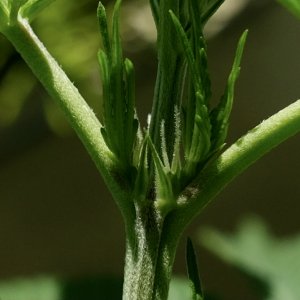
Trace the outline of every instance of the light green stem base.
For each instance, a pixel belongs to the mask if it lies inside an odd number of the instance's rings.
[[[166,300],[168,296],[169,283],[171,278],[172,268],[179,238],[176,238],[171,232],[173,244],[170,246],[165,238],[169,234],[164,232],[165,230],[163,220],[156,217],[153,213],[153,209],[149,208],[142,212],[138,210],[135,228],[134,227],[135,236],[135,240],[127,240],[126,248],[125,271],[123,291],[123,300]]]

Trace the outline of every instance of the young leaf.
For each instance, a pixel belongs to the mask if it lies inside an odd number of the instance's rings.
[[[195,91],[200,91],[201,89],[201,84],[200,79],[201,77],[197,69],[195,59],[191,45],[185,32],[180,22],[174,13],[170,10],[169,12],[173,22],[173,24],[176,30],[177,36],[178,39],[182,46],[191,74],[191,75],[195,89]]]
[[[188,277],[191,282],[192,286],[193,294],[193,300],[199,300],[203,299],[203,295],[201,283],[199,275],[197,260],[195,251],[193,245],[193,244],[190,238],[187,238],[186,249],[186,260]]]
[[[207,58],[205,41],[201,37],[202,46],[199,51],[199,65],[201,66],[200,70],[201,80],[203,87],[203,92],[204,100],[206,105],[209,106],[209,101],[211,97],[212,93],[211,88],[211,83],[210,76],[208,70],[208,63]]]
[[[183,121],[184,126],[183,128],[184,132],[183,137],[183,141],[184,153],[185,157],[187,157],[191,147],[193,132],[195,116],[196,108],[196,96],[193,87],[191,83],[189,83],[189,93],[187,97],[187,103],[186,107],[182,107],[183,113],[183,117],[184,123]]]
[[[224,95],[222,97],[219,104],[211,113],[212,135],[212,143],[213,149],[219,148],[224,142],[226,138],[229,124],[229,119],[232,107],[234,97],[234,93],[235,83],[239,75],[240,69],[241,60],[247,36],[248,31],[246,30],[242,35],[238,43],[237,49],[233,65],[228,80]]]
[[[110,85],[111,87],[110,80],[110,67],[108,59],[106,54],[103,50],[99,50],[98,55],[98,59],[100,67],[102,81],[103,97],[104,101],[103,102],[103,117],[102,117],[104,124],[104,128],[101,129],[102,134],[108,147],[114,152],[114,148],[116,141],[117,136],[114,131],[115,130],[113,124],[114,124],[115,108],[111,102]]]
[[[9,16],[11,21],[14,22],[16,20],[21,7],[21,6],[27,2],[27,0],[11,0],[9,1],[10,7],[10,16]]]
[[[205,95],[203,95],[203,91],[209,95],[210,93],[210,86],[204,88],[203,86],[202,77],[209,84],[207,71],[200,71],[198,67],[198,62],[195,57],[191,44],[188,37],[178,19],[172,11],[169,11],[179,40],[183,48],[192,80],[192,84],[190,87],[190,94],[188,99],[185,123],[185,140],[184,138],[185,155],[188,160],[186,170],[189,173],[194,173],[196,164],[204,158],[208,152],[210,147],[210,122],[206,105]],[[200,59],[204,60],[206,58],[200,50],[199,55]],[[202,34],[200,30],[198,30],[195,35],[200,35]],[[193,46],[197,47],[200,43],[195,42]],[[197,8],[196,2],[193,2],[195,7]],[[194,23],[197,22],[194,16]],[[200,41],[200,36],[196,39]]]
[[[176,204],[171,181],[171,177],[169,175],[169,171],[164,165],[160,158],[158,153],[154,145],[149,136],[147,138],[149,146],[153,159],[155,167],[156,173],[156,191],[157,195],[156,206],[162,215],[166,215]]]
[[[43,10],[49,5],[56,0],[29,0],[21,7],[20,12],[23,17],[28,19],[30,23],[42,10]]]
[[[125,140],[128,157],[128,161],[131,162],[132,160],[132,153],[134,145],[136,140],[138,127],[139,127],[139,122],[136,115],[135,108],[135,78],[134,65],[130,60],[126,58],[124,62],[125,76],[125,99],[126,103],[125,118],[125,126],[124,131],[127,135]]]
[[[211,148],[211,141],[210,143],[211,135],[211,126],[206,105],[202,104],[204,100],[200,98],[204,97],[200,93],[196,93],[196,108],[195,112],[193,128],[190,147],[189,149],[185,149],[186,161],[185,169],[185,173],[193,176],[196,170],[198,164],[207,159],[207,157]]]
[[[189,13],[191,21],[191,30],[193,33],[193,39],[195,44],[194,47],[194,51],[195,53],[198,49],[199,44],[198,46],[199,39],[203,36],[202,28],[203,29],[202,23],[200,18],[199,17],[205,6],[204,1],[194,0],[188,0],[188,5]]]
[[[130,172],[133,162],[133,149],[139,124],[135,112],[135,89],[134,68],[132,62],[126,58],[124,62],[119,29],[119,19],[121,0],[117,0],[114,7],[112,19],[112,33],[110,38],[109,34],[107,18],[105,9],[101,2],[99,3],[97,13],[104,50],[101,50],[98,55],[103,83],[103,126],[102,133],[105,138],[106,143],[117,159],[125,169]]]
[[[102,37],[102,41],[104,48],[105,52],[110,56],[111,52],[111,48],[109,36],[108,29],[107,19],[106,12],[105,8],[101,2],[99,2],[97,10],[97,13],[100,31]]]
[[[134,119],[135,109],[134,105],[135,103],[135,73],[134,66],[130,59],[126,58],[124,62],[125,75],[125,79],[124,80],[126,84],[125,86],[126,94],[126,100],[125,98],[126,104],[126,112],[130,120]]]

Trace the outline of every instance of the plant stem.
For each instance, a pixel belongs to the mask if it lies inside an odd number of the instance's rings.
[[[142,209],[137,209],[137,215],[136,224],[134,229],[135,233],[135,242],[127,240],[126,247],[125,271],[123,291],[123,300],[167,300],[169,283],[171,278],[171,273],[177,246],[168,248],[164,241],[161,237],[164,230],[163,220],[155,215],[155,210],[150,207]],[[170,234],[174,237],[172,233],[168,233]]]
[[[201,172],[197,181],[188,187],[182,196],[187,198],[185,203],[178,209],[170,213],[165,220],[164,225],[166,236],[160,237],[166,240],[166,244],[170,247],[174,246],[174,239],[166,233],[172,232],[172,236],[180,236],[186,227],[209,203],[213,199],[236,177],[269,151],[287,139],[300,131],[300,100],[298,100],[261,123],[238,140],[231,146],[218,158],[210,164]]]
[[[107,147],[100,132],[101,127],[100,123],[91,109],[67,76],[34,33],[27,20],[20,17],[12,25],[8,25],[1,30],[14,46],[53,99],[58,103],[71,125],[83,143],[92,158],[114,197],[127,223],[132,222],[134,217],[134,209],[130,202],[126,201],[128,197],[127,193],[118,181],[116,171],[118,170],[113,156]]]
[[[155,275],[152,298],[135,298],[138,299],[159,299],[163,300],[167,299],[169,283],[175,255],[179,240],[184,230],[187,226],[209,203],[230,182],[261,157],[265,154],[288,138],[294,135],[300,131],[300,99],[294,103],[280,111],[253,129],[230,147],[216,160],[211,163],[203,172],[200,177],[200,181],[188,187],[189,191],[186,191],[186,203],[166,216],[160,233],[159,246],[157,249],[157,255]]]

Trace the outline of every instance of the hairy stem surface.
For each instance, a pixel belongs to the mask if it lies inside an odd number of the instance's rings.
[[[129,223],[133,221],[134,213],[133,206],[126,199],[128,196],[118,181],[117,167],[113,156],[104,142],[100,130],[102,126],[91,109],[75,87],[35,34],[26,19],[19,18],[17,22],[12,25],[5,28],[3,32],[23,58],[33,72],[43,85],[49,94],[59,105],[73,128],[83,143],[96,165],[117,203],[126,222]]]

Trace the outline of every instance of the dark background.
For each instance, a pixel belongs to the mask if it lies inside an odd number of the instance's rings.
[[[0,279],[4,279],[48,273],[66,276],[76,276],[106,274],[121,276],[123,269],[124,247],[124,230],[120,214],[95,167],[77,138],[64,122],[58,112],[22,61],[2,35],[0,41],[0,149]],[[222,94],[233,57],[237,40],[242,31],[246,28],[250,30],[237,89],[228,141],[229,144],[267,117],[300,97],[300,22],[273,1],[250,1],[248,7],[230,21],[229,25],[209,40],[209,62],[216,99]],[[200,226],[211,226],[231,231],[242,217],[248,213],[261,215],[279,237],[299,233],[300,167],[300,142],[299,135],[292,138],[263,158],[227,187],[191,226],[187,233],[194,238]],[[101,92],[96,53],[100,45],[95,14],[97,1],[83,1],[81,7],[59,0],[33,24],[46,45],[63,66],[97,112],[100,105]],[[155,47],[149,40],[134,35],[128,39],[124,38],[127,55],[135,62],[137,77],[137,103],[140,114],[144,119],[150,108],[156,68]],[[197,245],[204,284],[208,290],[215,290],[224,294],[224,299],[256,299],[248,290],[247,285],[242,276],[232,268],[222,263]],[[184,239],[179,249],[175,269],[176,273],[184,273]],[[55,13],[63,9],[61,18]]]

